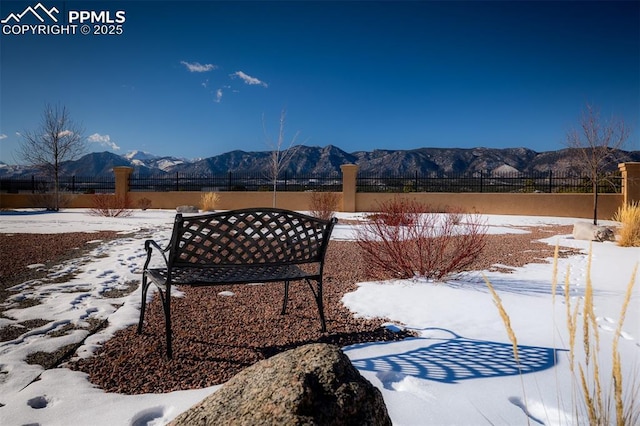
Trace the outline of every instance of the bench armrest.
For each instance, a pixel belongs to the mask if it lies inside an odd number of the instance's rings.
[[[159,251],[163,258],[166,266],[168,267],[168,261],[166,253],[170,250],[170,245],[163,249],[158,243],[153,240],[145,240],[145,244],[144,244],[147,255],[146,261],[145,261],[143,270],[146,270],[151,260],[152,254],[154,248]]]

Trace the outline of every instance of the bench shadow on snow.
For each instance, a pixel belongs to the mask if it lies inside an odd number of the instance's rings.
[[[437,337],[407,339],[402,342],[389,342],[355,345],[351,349],[358,349],[371,345],[392,347],[399,346],[403,343],[416,343],[417,348],[403,352],[361,359],[351,359],[354,366],[360,370],[376,372],[378,377],[386,389],[394,390],[393,384],[402,380],[407,376],[446,383],[456,383],[462,380],[498,377],[532,373],[548,369],[556,365],[558,352],[564,350],[551,348],[519,345],[518,350],[520,360],[519,364],[515,361],[512,344],[508,343],[469,339],[443,328],[429,328],[423,330],[436,332]]]

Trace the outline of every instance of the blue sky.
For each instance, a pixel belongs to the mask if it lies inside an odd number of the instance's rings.
[[[4,34],[18,29],[8,28],[0,36],[0,161],[15,164],[20,132],[37,128],[46,103],[66,105],[75,121],[83,126],[92,151],[110,151],[120,154],[133,150],[190,158],[211,156],[234,150],[269,151],[269,140],[276,138],[280,111],[287,110],[286,144],[299,132],[298,142],[314,146],[335,145],[347,151],[433,147],[525,147],[540,151],[563,149],[567,131],[578,124],[580,114],[587,101],[600,109],[603,116],[617,115],[634,129],[626,149],[640,149],[640,2],[341,2],[227,2],[205,1],[66,2],[41,0],[47,11],[56,6],[62,24],[71,11],[109,11],[113,21],[117,11],[125,11],[120,35],[83,35],[79,33],[62,35]],[[38,2],[1,1],[0,20],[36,6]],[[34,22],[33,16],[25,15],[20,23]]]

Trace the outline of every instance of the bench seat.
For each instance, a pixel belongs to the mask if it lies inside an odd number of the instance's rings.
[[[256,264],[252,265],[217,267],[173,267],[171,281],[173,285],[205,286],[231,284],[262,283],[292,280],[318,279],[318,272],[310,273],[295,265],[273,265]],[[168,278],[167,268],[155,268],[146,270],[149,279],[161,286],[165,286]]]

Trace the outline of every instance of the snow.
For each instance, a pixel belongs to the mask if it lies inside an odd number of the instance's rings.
[[[575,383],[570,374],[564,296],[551,297],[552,263],[516,267],[511,274],[485,271],[471,273],[444,284],[413,280],[360,283],[357,290],[343,296],[343,302],[356,316],[389,318],[388,327],[413,329],[419,337],[397,342],[368,343],[342,348],[362,374],[381,390],[394,425],[455,424],[577,424],[572,396]],[[52,322],[14,340],[0,343],[0,418],[2,424],[83,425],[163,425],[220,387],[163,394],[127,395],[107,393],[90,385],[85,374],[62,368],[47,370],[24,362],[29,353],[47,351],[85,340],[77,356],[88,357],[118,330],[138,322],[140,289],[122,298],[102,298],[100,294],[138,281],[145,254],[141,242],[144,237],[168,240],[175,212],[164,210],[136,211],[131,218],[107,218],[88,215],[86,210],[76,209],[55,213],[26,211],[0,213],[0,233],[40,233],[112,230],[123,232],[123,239],[103,243],[84,257],[63,263],[51,271],[62,279],[31,287],[28,282],[17,286],[16,298],[28,296],[41,300],[39,305],[10,310],[0,321],[0,326],[17,321],[42,318]],[[585,254],[558,260],[559,285],[563,287],[567,270],[573,305],[582,297],[589,272],[594,288],[594,301],[601,342],[600,371],[611,372],[611,345],[624,295],[635,265],[640,261],[640,248],[622,248],[613,243],[592,243],[592,268],[588,271],[589,242],[573,240],[568,234],[544,239],[550,245],[560,244],[581,249]],[[635,286],[619,343],[625,380],[634,377],[640,364],[640,286]],[[523,226],[570,225],[578,219],[490,215],[484,217],[492,234],[523,233]],[[482,273],[492,282],[504,305],[518,340],[521,364],[514,364],[511,342],[482,277]],[[70,324],[82,325],[90,317],[108,321],[108,327],[90,336],[82,329],[57,337],[47,337],[47,331]],[[353,237],[356,225],[338,224],[332,238],[346,240]],[[363,214],[338,214],[342,219],[361,219]],[[581,345],[578,341],[576,355],[580,361]]]

